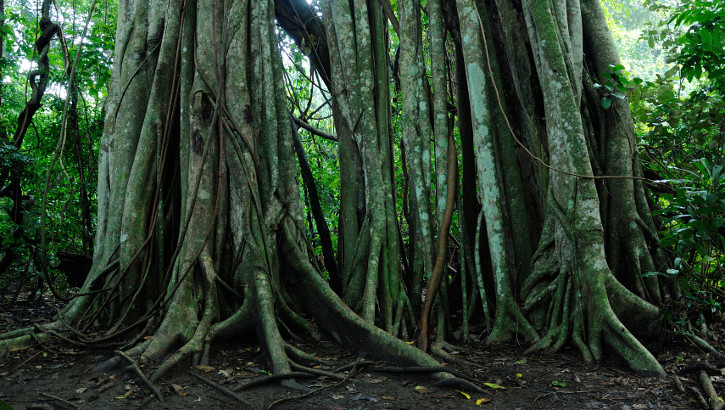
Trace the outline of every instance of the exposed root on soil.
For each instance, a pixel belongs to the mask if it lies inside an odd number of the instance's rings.
[[[139,377],[149,389],[158,399],[160,402],[164,402],[163,397],[156,387],[154,385],[146,376],[141,370],[135,360],[130,357],[121,351],[115,351],[116,354],[130,363],[130,369],[134,370]]]
[[[233,399],[250,409],[254,408],[251,404],[238,395],[232,391],[221,385],[209,379],[194,372],[187,370],[187,373],[191,375],[197,379],[221,392],[223,394]]]
[[[629,329],[636,329],[643,333],[656,331],[660,310],[634,295],[615,279],[605,264],[586,264],[586,258],[571,250],[576,242],[565,226],[556,240],[554,235],[543,239],[534,258],[534,271],[522,288],[526,297],[522,310],[526,312],[538,312],[538,325],[546,329],[543,337],[528,349],[527,353],[538,351],[556,352],[569,342],[580,351],[585,363],[597,363],[602,359],[603,343],[607,344],[622,357],[631,369],[641,374],[652,376],[662,375],[664,371],[656,359],[637,339]],[[584,258],[577,267],[573,261],[563,266],[559,261]],[[627,327],[623,324],[619,317],[627,318]],[[566,220],[562,215],[558,215],[558,222]],[[547,223],[554,226],[554,218],[550,218]],[[567,257],[561,257],[560,252],[568,252]],[[614,312],[615,306],[621,317]]]

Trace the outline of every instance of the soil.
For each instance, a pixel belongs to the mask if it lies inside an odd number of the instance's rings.
[[[409,370],[401,373],[380,372],[375,369],[394,364],[378,363],[363,368],[354,376],[342,370],[343,381],[324,376],[310,379],[297,379],[297,389],[282,386],[277,380],[236,392],[244,404],[224,394],[223,389],[233,390],[253,380],[263,381],[269,376],[265,353],[251,341],[220,345],[213,351],[210,366],[190,367],[187,362],[165,375],[155,386],[163,397],[163,403],[155,397],[136,372],[123,366],[104,372],[90,372],[100,363],[114,356],[113,350],[87,350],[59,340],[40,346],[11,352],[0,364],[0,410],[4,409],[3,402],[15,409],[30,409],[189,408],[218,409],[226,408],[325,409],[411,409],[429,408],[452,409],[482,407],[512,409],[576,409],[601,408],[634,409],[667,408],[695,409],[702,405],[691,388],[702,389],[695,374],[680,374],[685,365],[702,362],[715,363],[715,359],[686,345],[671,341],[666,345],[650,346],[669,374],[664,378],[643,378],[631,373],[611,359],[598,366],[585,366],[574,349],[550,355],[524,355],[522,347],[512,345],[488,346],[474,341],[452,355],[459,360],[444,365],[474,378],[484,389],[483,393],[453,387],[436,387],[434,377]],[[19,302],[12,306],[0,305],[0,333],[47,320],[57,307],[47,298],[39,303]],[[330,342],[292,343],[297,347],[326,361],[324,365],[309,364],[317,369],[330,371],[355,362],[358,358]],[[711,377],[716,391],[725,390],[725,378],[719,373]],[[140,367],[144,374],[150,375],[156,366],[148,365]],[[217,384],[215,388],[193,375],[198,375]]]

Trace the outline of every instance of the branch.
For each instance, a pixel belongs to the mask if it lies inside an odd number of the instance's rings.
[[[308,123],[297,117],[292,116],[294,123],[300,127],[312,133],[313,134],[329,140],[337,142],[338,141],[338,137],[320,130],[312,126]]]

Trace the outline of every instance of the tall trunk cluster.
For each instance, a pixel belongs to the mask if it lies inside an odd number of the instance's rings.
[[[396,338],[417,337],[421,348],[428,349],[430,322],[436,326],[434,353],[443,355],[453,326],[462,326],[461,341],[469,338],[472,321],[483,324],[490,343],[511,340],[532,342],[531,350],[576,346],[587,361],[599,361],[606,344],[638,372],[660,374],[663,368],[633,335],[652,331],[660,310],[655,306],[677,289],[644,273],[661,270],[663,265],[638,163],[633,125],[625,99],[604,110],[595,85],[600,74],[619,61],[597,0],[428,0],[426,14],[418,0],[398,0],[397,17],[388,0],[323,0],[318,9],[301,0],[121,0],[112,91],[99,161],[99,211],[93,271],[78,297],[49,329],[69,324],[82,333],[101,323],[113,323],[100,340],[125,338],[130,355],[149,361],[174,350],[154,378],[187,356],[204,362],[213,340],[253,330],[266,347],[275,373],[289,373],[303,354],[286,343],[284,337],[303,332],[317,336],[319,331],[354,349],[409,363],[435,365],[433,358]],[[300,45],[329,89],[339,149],[341,193],[339,250],[340,297],[333,292],[310,261],[294,159],[293,135],[281,77],[283,66],[276,39],[275,19]],[[407,172],[406,222],[401,226],[396,199],[397,157]],[[400,101],[400,130],[396,124],[392,101]],[[5,337],[1,346],[7,347],[20,340]]]

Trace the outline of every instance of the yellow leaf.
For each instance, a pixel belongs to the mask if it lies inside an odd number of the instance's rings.
[[[465,397],[470,400],[471,398],[472,397],[468,394],[462,391],[458,390],[455,390],[459,393]]]
[[[518,378],[522,378],[522,374],[521,373],[517,373],[516,375]]]
[[[179,385],[175,384],[173,384],[171,385],[174,390],[179,396],[183,397],[188,395],[189,394],[184,391],[183,392],[183,387]]]
[[[476,405],[480,406],[481,404],[490,402],[493,399],[487,398],[481,398],[476,401]]]
[[[407,341],[404,343],[411,345],[415,342],[413,341]]]
[[[493,389],[505,389],[505,387],[499,385],[494,383],[482,383],[486,386]]]

